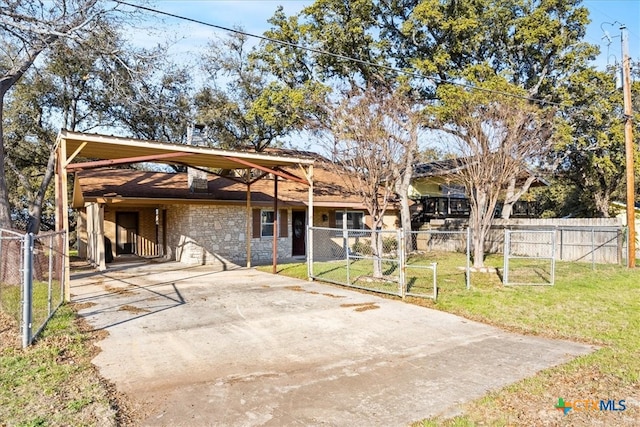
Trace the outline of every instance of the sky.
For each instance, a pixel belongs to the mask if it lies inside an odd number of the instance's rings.
[[[273,14],[278,5],[282,5],[287,15],[295,14],[306,6],[313,4],[311,0],[282,0],[278,1],[264,0],[154,0],[152,7],[159,10],[225,27],[241,26],[247,32],[260,35],[270,27],[267,21]],[[583,5],[589,9],[591,21],[587,30],[586,41],[600,46],[601,54],[595,65],[599,68],[621,61],[621,24],[627,25],[629,52],[632,61],[640,61],[640,0],[583,0]],[[175,54],[195,53],[215,36],[224,36],[226,32],[199,24],[187,22],[172,18],[165,18],[167,24],[171,29],[170,34],[179,39],[173,49]],[[166,31],[154,37],[162,37],[167,35]],[[610,39],[603,38],[606,32]],[[153,42],[153,36],[148,41]],[[138,37],[145,37],[138,33]]]

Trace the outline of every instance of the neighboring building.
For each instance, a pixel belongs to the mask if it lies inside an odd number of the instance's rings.
[[[418,227],[425,223],[435,219],[460,218],[467,218],[470,213],[470,205],[465,188],[460,182],[458,174],[462,167],[456,158],[428,163],[421,163],[414,166],[414,171],[408,196],[415,201],[413,220],[414,227]],[[540,212],[538,204],[534,201],[520,200],[514,204],[511,217],[516,218],[537,218]],[[548,185],[544,180],[537,178],[532,186]],[[500,202],[496,208],[496,216],[499,217],[503,206]]]
[[[79,211],[77,229],[79,255],[90,258],[96,229],[103,230],[107,261],[120,255],[133,254],[144,257],[164,257],[189,264],[218,264],[224,267],[231,264],[241,265],[247,263],[247,235],[250,240],[250,261],[254,264],[272,262],[274,229],[277,234],[277,260],[306,256],[307,249],[308,187],[297,182],[279,179],[277,186],[277,211],[274,211],[274,178],[270,175],[251,183],[249,193],[247,185],[234,176],[234,171],[226,171],[226,176],[214,175],[203,170],[190,168],[188,173],[148,172],[130,169],[97,169],[80,171],[76,175],[73,194],[73,207]],[[315,159],[313,174],[313,225],[320,227],[342,227],[343,213],[347,213],[347,227],[367,229],[371,224],[371,220],[359,196],[345,186],[344,180],[330,169],[326,162]],[[391,210],[385,218],[385,228],[396,228],[396,210]],[[314,238],[314,247],[335,243]],[[281,168],[285,173],[300,174],[300,170]],[[247,204],[247,193],[251,196],[249,208]]]

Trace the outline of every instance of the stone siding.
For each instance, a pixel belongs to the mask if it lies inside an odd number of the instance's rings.
[[[175,260],[191,265],[198,264],[217,265],[222,268],[234,265],[246,265],[247,213],[245,206],[226,206],[186,205],[168,205],[164,207],[167,213],[167,242],[169,254]],[[251,264],[262,264],[272,262],[272,237],[251,238]],[[282,260],[291,257],[291,237],[278,238],[278,259]],[[287,236],[291,236],[291,211],[288,211],[288,231]]]

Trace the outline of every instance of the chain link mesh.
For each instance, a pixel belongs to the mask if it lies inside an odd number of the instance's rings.
[[[8,333],[10,341],[19,341],[20,336],[28,337],[30,342],[38,334],[55,311],[62,304],[64,297],[63,291],[65,252],[65,232],[59,232],[33,236],[33,244],[29,247],[29,236],[6,230],[0,230],[0,309],[2,316],[3,327],[16,331]],[[31,300],[30,319],[25,319],[24,312],[24,302]],[[25,280],[31,280],[31,295],[24,295]],[[25,268],[25,251],[29,251],[31,268]]]

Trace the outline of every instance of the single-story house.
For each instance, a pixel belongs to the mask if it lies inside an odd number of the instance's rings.
[[[296,181],[278,180],[277,189],[274,185],[274,177],[268,174],[247,186],[234,171],[226,171],[222,176],[192,168],[186,173],[151,172],[132,169],[99,168],[76,172],[71,206],[78,210],[77,237],[79,255],[91,258],[91,253],[95,248],[95,230],[103,230],[107,260],[127,253],[145,257],[164,257],[189,264],[256,264],[272,262],[274,231],[277,235],[277,259],[281,261],[297,257],[304,258],[307,252],[308,188]],[[371,220],[360,198],[326,162],[315,160],[313,174],[313,226],[341,229],[345,212],[348,229],[365,229],[371,226]],[[327,239],[314,238],[314,247],[341,244],[339,236],[329,233]],[[391,209],[385,217],[385,228],[395,228],[397,224],[397,212]],[[277,190],[277,211],[274,211],[274,194]],[[293,174],[297,171],[290,167],[281,170]],[[247,210],[247,197],[250,197],[250,215]],[[248,237],[250,249],[246,250]]]

